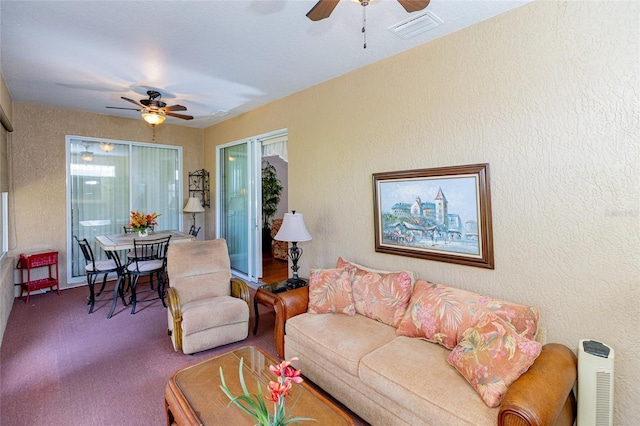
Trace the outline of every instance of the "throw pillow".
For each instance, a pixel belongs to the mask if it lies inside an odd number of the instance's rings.
[[[488,407],[498,407],[509,386],[525,372],[529,369],[542,350],[541,343],[520,336],[516,331],[513,326],[496,315],[490,313],[484,315],[478,324],[464,332],[462,341],[455,347],[448,357],[448,362],[456,368],[476,390]]]
[[[507,302],[467,291],[422,280],[418,280],[415,285],[414,290],[405,315],[398,327],[397,334],[410,337],[423,338],[429,341],[439,343],[452,350],[461,340],[463,332],[477,323],[483,314],[491,312],[506,321],[514,325],[517,332],[528,339],[534,339],[537,329],[539,314],[536,308]]]
[[[391,271],[379,270],[360,265],[354,262],[348,261],[341,257],[339,257],[336,264],[336,268],[342,268],[352,270],[378,273],[383,274],[387,274],[395,271]],[[411,271],[396,271],[399,272],[406,272],[410,276],[411,280],[411,284],[413,288],[415,281],[415,274]]]
[[[309,279],[309,295],[308,312],[313,314],[330,313],[339,313],[349,315],[355,315],[355,308],[352,295],[351,276],[350,272],[345,269],[329,269],[323,270],[315,269],[311,271]]]
[[[412,273],[405,271],[393,272],[373,270],[347,261],[340,257],[336,266],[352,271],[352,289],[356,312],[367,317],[395,327],[399,325],[405,314],[412,293],[414,277]]]

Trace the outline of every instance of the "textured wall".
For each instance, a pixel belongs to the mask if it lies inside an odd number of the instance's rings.
[[[307,274],[310,268],[333,266],[338,255],[381,269],[411,269],[420,277],[539,307],[551,342],[561,342],[576,350],[580,338],[599,339],[616,349],[616,425],[640,425],[637,399],[640,394],[640,333],[636,330],[640,321],[640,171],[638,86],[640,2],[535,2],[454,34],[325,83],[205,130],[206,166],[214,171],[215,145],[285,127],[289,129],[289,208],[302,212],[314,241],[302,243],[301,273]],[[374,252],[371,173],[466,164],[490,162],[496,269],[490,270],[384,254]]]
[[[152,142],[153,134],[151,127],[139,119],[127,119],[23,103],[14,103],[14,130],[10,147],[11,186],[9,243],[11,255],[17,255],[22,252],[50,248],[59,251],[61,288],[66,287],[66,243],[67,239],[66,216],[66,180],[65,135],[73,135],[129,141]],[[155,143],[183,146],[183,194],[185,201],[188,196],[188,172],[203,169],[203,130],[164,124],[155,129]],[[188,230],[192,220],[191,215],[183,215],[183,226]]]
[[[0,341],[1,343],[6,326],[13,304],[14,287],[13,272],[13,266],[16,260],[10,257],[5,257],[0,264]],[[11,122],[12,120],[12,101],[1,74],[0,77],[0,106]],[[0,146],[6,146],[10,137],[3,127],[0,125]],[[5,176],[5,171],[1,170],[0,176]],[[0,162],[0,167],[3,167],[2,162]]]

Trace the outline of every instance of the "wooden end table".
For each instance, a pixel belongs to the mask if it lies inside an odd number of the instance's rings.
[[[266,392],[269,381],[276,379],[269,369],[269,365],[275,365],[279,362],[257,347],[246,346],[235,349],[222,355],[216,356],[179,370],[172,376],[165,388],[165,406],[167,418],[167,425],[189,426],[196,425],[243,425],[252,426],[257,422],[248,415],[235,406],[229,406],[229,400],[219,387],[220,383],[219,369],[222,368],[226,383],[233,395],[239,396],[242,392],[238,371],[240,359],[243,359],[243,373],[247,388],[252,394],[256,393],[256,382],[260,381],[263,391]],[[298,384],[294,383],[284,403],[290,415],[317,419],[317,425],[354,425],[353,420],[342,410],[305,382]]]
[[[276,318],[274,328],[274,336],[276,351],[280,358],[284,360],[284,341],[286,314],[280,296],[287,292],[294,291],[300,288],[306,287],[308,281],[304,280],[304,285],[295,289],[287,287],[287,280],[276,283],[263,285],[258,288],[254,297],[254,304],[255,322],[253,332],[254,336],[257,332],[259,316],[258,308],[258,304],[262,304],[275,310]]]

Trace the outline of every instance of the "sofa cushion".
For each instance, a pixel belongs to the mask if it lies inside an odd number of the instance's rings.
[[[311,271],[309,279],[309,295],[308,312],[316,314],[329,313],[339,313],[349,315],[353,315],[356,313],[352,294],[352,289],[350,272],[345,269],[315,269]]]
[[[356,312],[369,318],[397,327],[404,316],[413,290],[414,278],[413,274],[407,271],[391,272],[374,270],[346,261],[340,257],[337,263],[337,267],[341,267],[352,271],[352,282],[353,296]]]
[[[446,360],[450,351],[443,347],[420,339],[413,339],[398,335],[394,340],[365,356],[360,363],[359,377],[364,384],[374,389],[384,389],[386,397],[423,419],[429,419],[429,424],[438,425],[456,425],[465,424],[469,425],[496,424],[498,410],[487,407],[480,398],[454,368],[447,365]]]
[[[448,356],[448,362],[452,365],[462,374],[478,393],[489,407],[497,407],[500,403],[509,386],[521,375],[529,369],[541,351],[542,345],[535,341],[519,336],[512,325],[493,314],[484,314],[477,326],[467,329],[463,334],[463,339]]]
[[[241,299],[229,296],[220,296],[215,298],[201,299],[186,303],[182,305],[182,323],[183,335],[185,336],[208,329],[242,322],[247,323],[249,320],[249,310],[247,304]]]
[[[312,352],[318,355],[316,362],[322,362],[325,368],[332,370],[337,368],[355,376],[358,374],[358,366],[362,357],[367,354],[392,340],[396,337],[394,328],[360,315],[349,316],[343,315],[315,315],[306,313],[289,318],[286,323],[286,342],[293,340],[297,342],[299,346],[304,346],[308,352]]]
[[[517,332],[528,339],[534,339],[537,329],[539,314],[536,308],[507,302],[467,291],[417,279],[410,302],[405,315],[398,327],[398,335],[423,338],[432,342],[437,342],[450,349],[454,348],[462,339],[463,332],[468,328],[477,324],[483,314],[492,312],[504,320],[513,324]]]

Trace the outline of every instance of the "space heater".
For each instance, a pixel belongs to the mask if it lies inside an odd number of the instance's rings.
[[[577,426],[613,426],[614,374],[614,349],[598,341],[585,339],[579,341],[578,356],[578,390],[577,395],[578,403]]]

